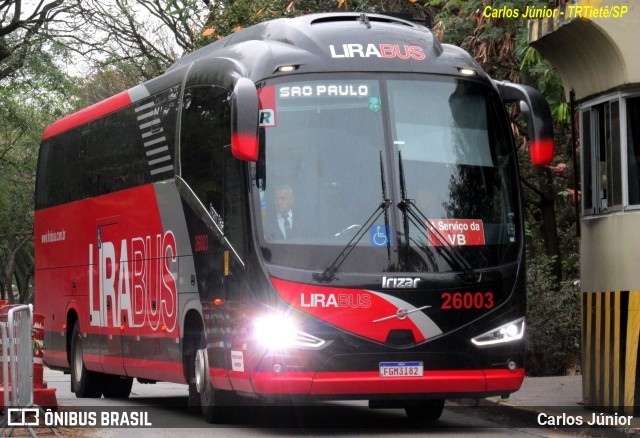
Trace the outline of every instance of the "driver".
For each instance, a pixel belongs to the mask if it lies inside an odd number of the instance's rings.
[[[275,193],[275,197],[277,213],[276,217],[271,219],[270,229],[269,236],[276,240],[287,240],[304,236],[304,221],[301,216],[294,207],[295,202],[295,198],[293,190],[289,185],[281,185],[276,188]]]

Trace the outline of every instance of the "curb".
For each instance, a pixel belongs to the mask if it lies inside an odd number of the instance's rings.
[[[592,436],[617,438],[640,437],[640,429],[631,427],[591,427],[587,425],[568,427],[542,426],[538,424],[538,414],[543,413],[550,415],[557,415],[561,416],[563,414],[562,407],[554,406],[549,406],[546,411],[542,411],[540,407],[516,405],[496,398],[487,398],[478,400],[463,400],[470,403],[465,406],[476,406],[490,408],[500,408],[500,412],[525,423],[530,427],[532,427],[568,433],[580,433],[586,436]],[[575,407],[590,414],[592,412],[580,406]]]

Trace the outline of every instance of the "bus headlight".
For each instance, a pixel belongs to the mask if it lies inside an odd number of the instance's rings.
[[[254,322],[254,328],[255,338],[260,345],[268,349],[273,350],[284,349],[290,347],[293,343],[297,329],[294,323],[291,319],[281,315],[271,315],[261,318],[257,318]]]
[[[472,339],[472,343],[478,346],[485,346],[506,343],[519,340],[523,338],[525,329],[525,318],[523,317],[503,325]]]
[[[294,321],[290,318],[284,315],[271,315],[254,319],[254,337],[258,344],[269,350],[280,350],[295,347],[318,348],[324,345],[325,341],[298,329]]]

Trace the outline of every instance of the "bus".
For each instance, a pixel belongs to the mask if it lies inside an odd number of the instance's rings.
[[[519,104],[528,121],[530,158],[538,166],[553,159],[553,132],[548,105],[539,92],[527,86],[492,80],[464,50],[439,42],[425,26],[380,14],[327,13],[264,22],[237,32],[181,58],[162,75],[50,124],[44,133],[39,154],[35,200],[36,310],[45,315],[45,363],[51,368],[69,372],[76,397],[129,397],[133,377],[146,384],[165,380],[189,385],[189,404],[200,407],[208,422],[224,420],[225,408],[251,403],[305,403],[312,400],[367,400],[373,408],[404,408],[409,418],[435,420],[441,415],[445,399],[507,395],[519,389],[524,378],[525,284],[523,221],[515,147],[505,103]]]

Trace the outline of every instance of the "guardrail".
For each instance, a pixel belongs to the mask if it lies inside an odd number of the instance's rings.
[[[4,419],[0,427],[0,436],[4,436],[5,428],[10,427],[9,435],[11,435],[14,427],[19,426],[27,429],[31,437],[36,437],[35,432],[31,426],[35,425],[26,418],[26,414],[33,413],[37,414],[43,409],[34,406],[34,399],[33,358],[34,352],[32,340],[33,322],[33,309],[31,305],[19,305],[15,306],[7,306],[0,308],[0,329],[2,342],[0,357],[2,361],[2,383],[4,395]]]

